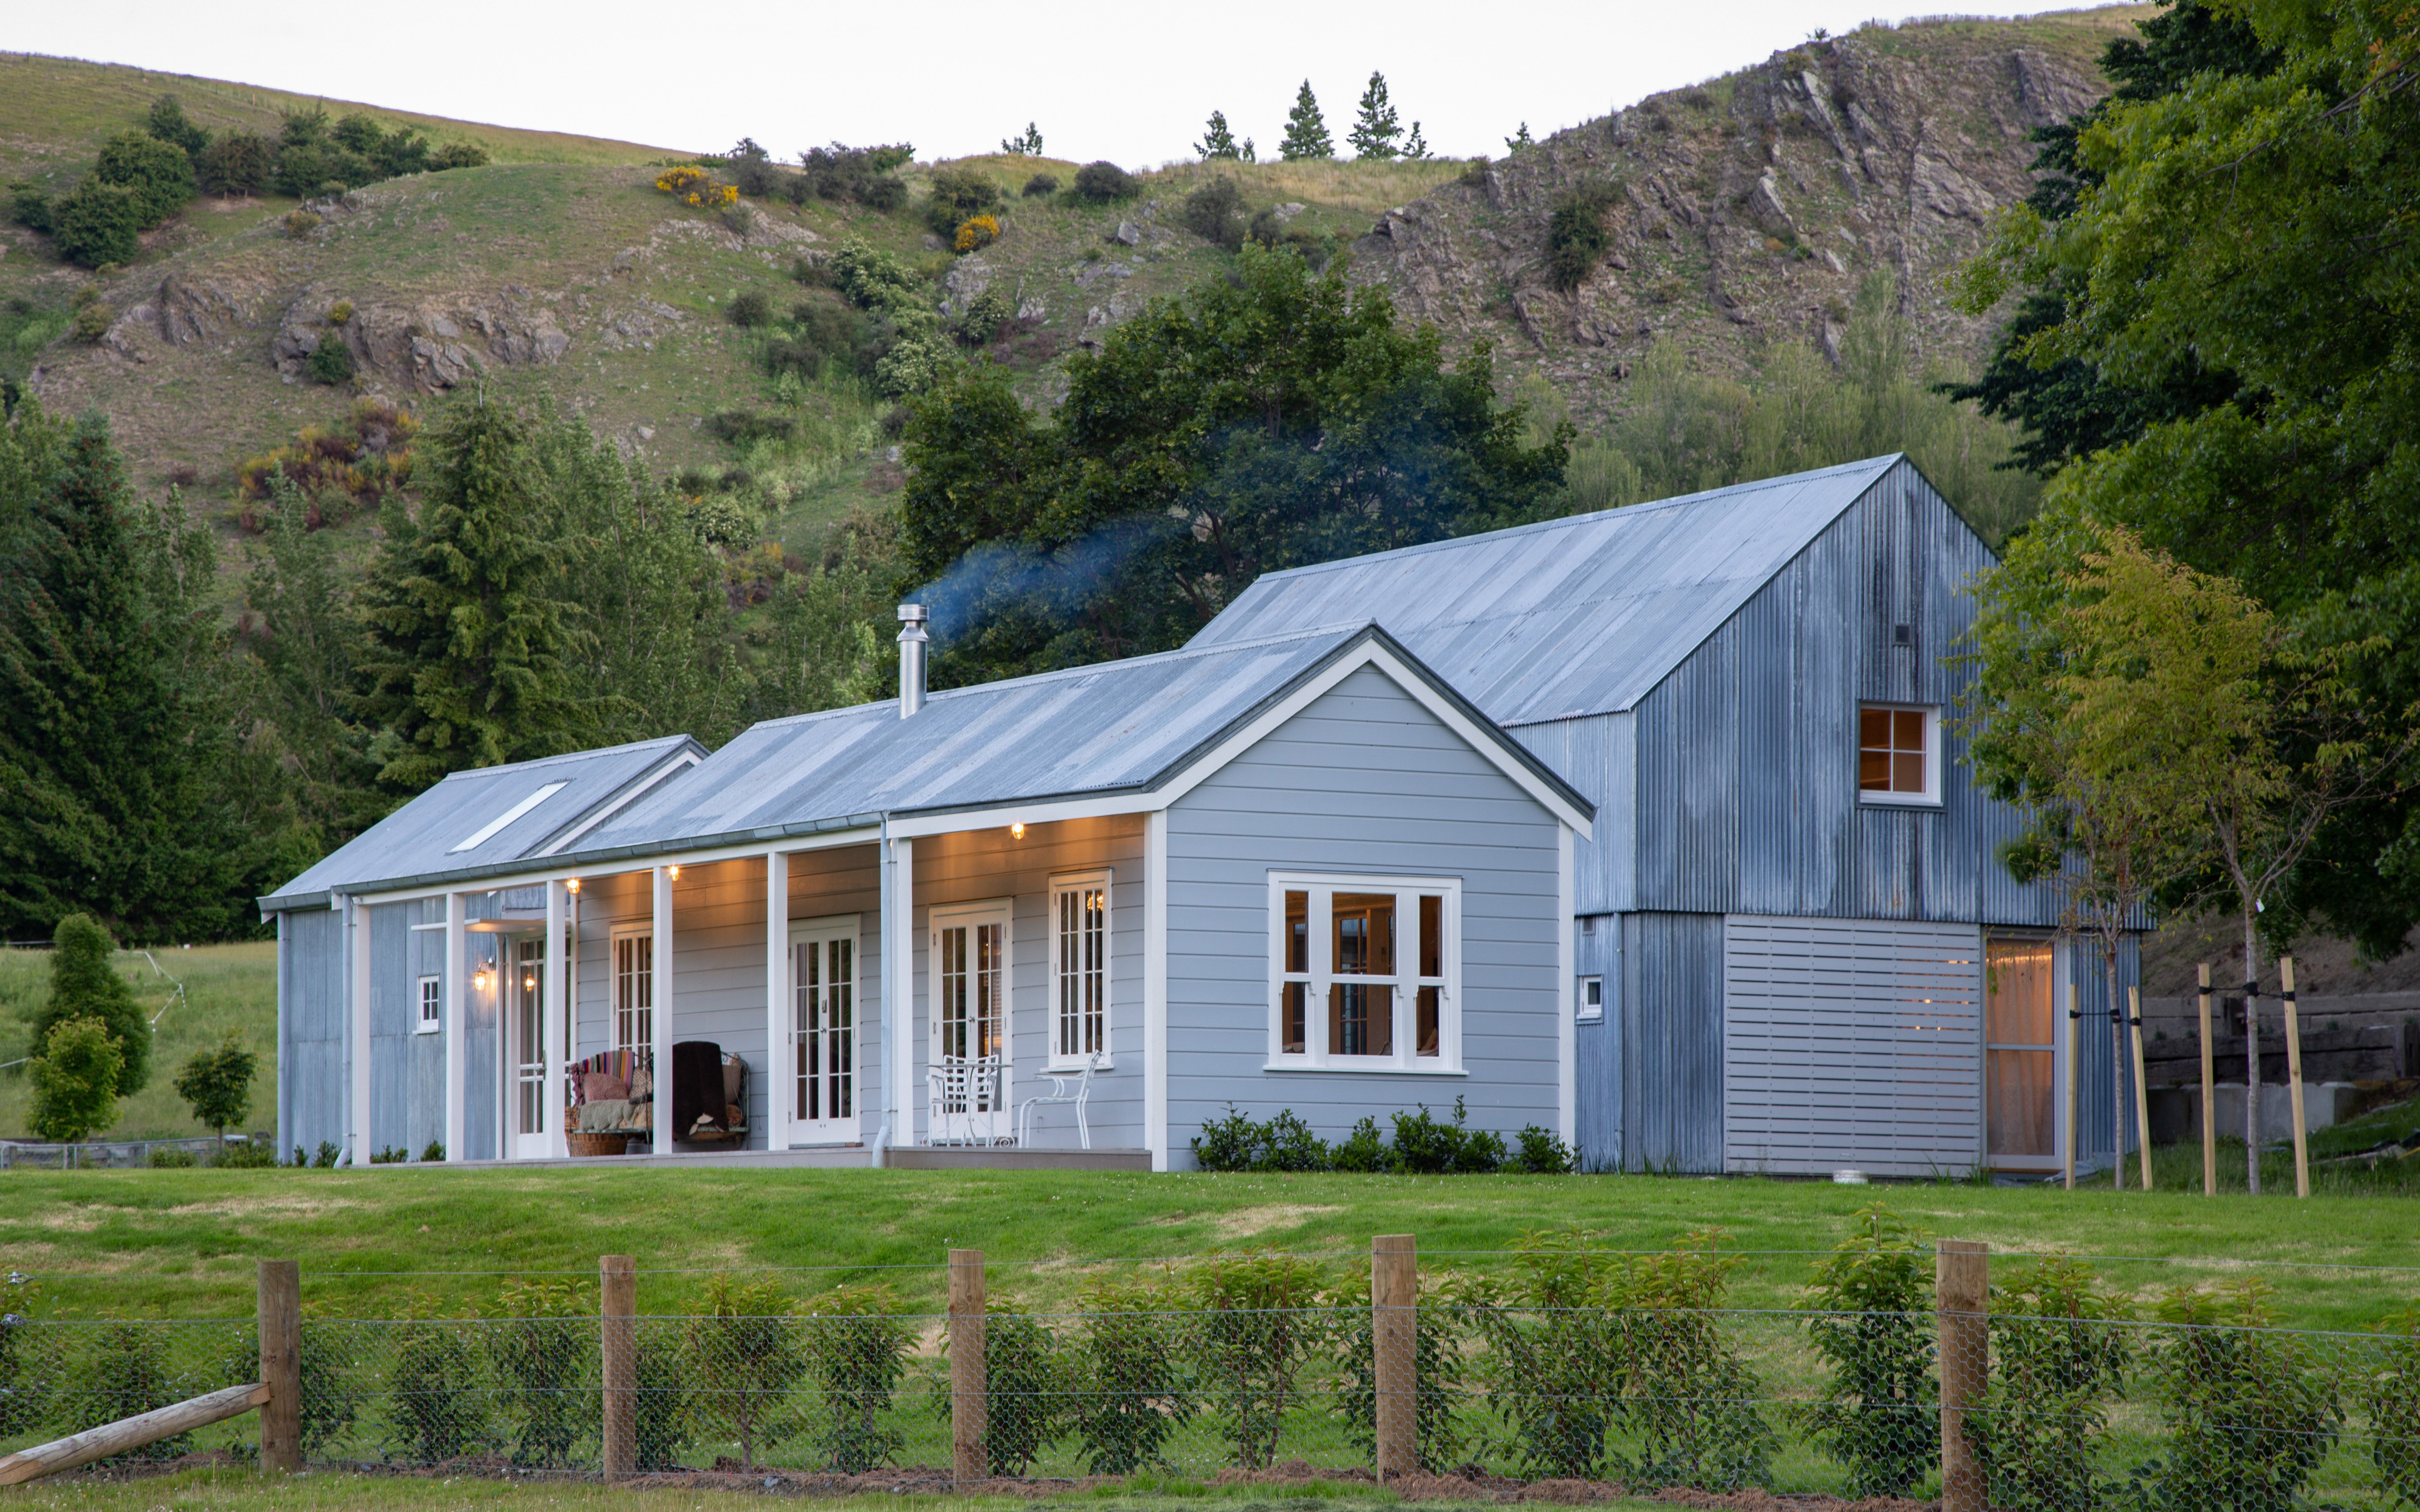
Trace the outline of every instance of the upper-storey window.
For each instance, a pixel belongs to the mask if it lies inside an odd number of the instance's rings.
[[[1940,800],[1938,710],[1921,706],[1866,704],[1859,711],[1858,786],[1861,799],[1873,802],[1936,803]]]

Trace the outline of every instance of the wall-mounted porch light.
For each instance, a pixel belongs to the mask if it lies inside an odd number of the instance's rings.
[[[1021,822],[1015,822],[1010,827],[1012,838],[1020,841],[1025,837],[1026,825]]]
[[[474,969],[473,977],[473,984],[475,990],[485,991],[488,985],[488,974],[484,966]]]
[[[667,872],[668,877],[673,880],[677,880],[680,874],[681,868],[677,864],[668,865]]]
[[[565,885],[567,892],[576,895],[581,889],[581,879],[571,878],[566,881]]]

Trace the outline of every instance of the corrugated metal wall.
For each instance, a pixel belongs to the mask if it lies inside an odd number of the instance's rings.
[[[1583,917],[1575,939],[1575,966],[1578,977],[1599,979],[1603,995],[1602,1016],[1575,1025],[1575,1147],[1583,1169],[1596,1172],[1622,1169],[1623,1076],[1622,1072],[1623,933],[1621,917],[1607,914]]]
[[[1846,1166],[1898,1177],[1962,1174],[1982,1162],[1982,964],[1979,931],[1970,925],[1732,915],[1725,923],[1725,1128],[1726,1168],[1739,1172],[1820,1174]]]
[[[2131,1053],[2113,1061],[2105,964],[2098,941],[2086,938],[2065,941],[2059,952],[2066,980],[2072,985],[2074,1006],[2085,1015],[2071,1026],[2076,1032],[2078,1165],[2104,1167],[2112,1152],[2113,1073],[2122,1078],[2129,1113],[2119,1125],[2123,1149],[2132,1150],[2138,1145],[2133,1119]],[[2122,941],[2118,959],[2120,1005],[2126,986],[2140,984],[2140,939],[2131,936]]]
[[[1622,972],[1620,1034],[1621,1136],[1616,1156],[1622,1169],[1715,1174],[1723,1169],[1723,918],[1714,914],[1635,913],[1621,916]]]
[[[346,1064],[342,915],[322,908],[278,915],[278,979],[279,1005],[276,1082],[280,1153],[287,1158],[297,1145],[312,1152],[323,1139],[342,1146],[346,1138]]]

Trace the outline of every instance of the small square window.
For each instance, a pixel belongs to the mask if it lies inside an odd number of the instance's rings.
[[[439,1032],[442,1028],[443,1005],[441,977],[427,974],[417,979],[418,1014],[414,1032],[427,1034]]]
[[[1603,1016],[1603,981],[1600,976],[1586,976],[1578,979],[1575,1017],[1582,1022],[1599,1021]]]
[[[1865,705],[1859,711],[1858,788],[1862,796],[1871,801],[1937,802],[1937,715],[1929,708]]]

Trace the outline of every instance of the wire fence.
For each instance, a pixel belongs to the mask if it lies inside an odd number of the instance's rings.
[[[326,1467],[641,1475],[718,1471],[765,1476],[1020,1478],[1392,1472],[1481,1482],[1590,1481],[1627,1488],[1944,1499],[1945,1505],[2021,1509],[2395,1507],[2420,1504],[2420,1309],[2363,1332],[2276,1327],[2257,1284],[2176,1289],[2147,1308],[2102,1287],[2086,1265],[2063,1258],[1996,1266],[1987,1313],[1951,1315],[1934,1306],[1930,1253],[1878,1243],[1828,1260],[1810,1299],[1881,1304],[1754,1310],[1715,1304],[1728,1260],[1713,1251],[1528,1254],[1489,1271],[1435,1268],[1377,1305],[1367,1271],[1337,1273],[1285,1256],[1236,1256],[1156,1273],[1107,1275],[1076,1306],[1043,1312],[960,1298],[954,1312],[904,1305],[881,1284],[855,1283],[801,1299],[763,1277],[713,1276],[682,1314],[603,1318],[598,1286],[563,1278],[513,1283],[492,1317],[302,1318],[298,1350],[302,1460]],[[0,1322],[0,1448],[18,1448],[260,1376],[258,1334],[251,1320],[60,1321],[12,1314]],[[246,1455],[255,1428],[237,1421],[139,1451],[154,1459],[215,1449]]]

